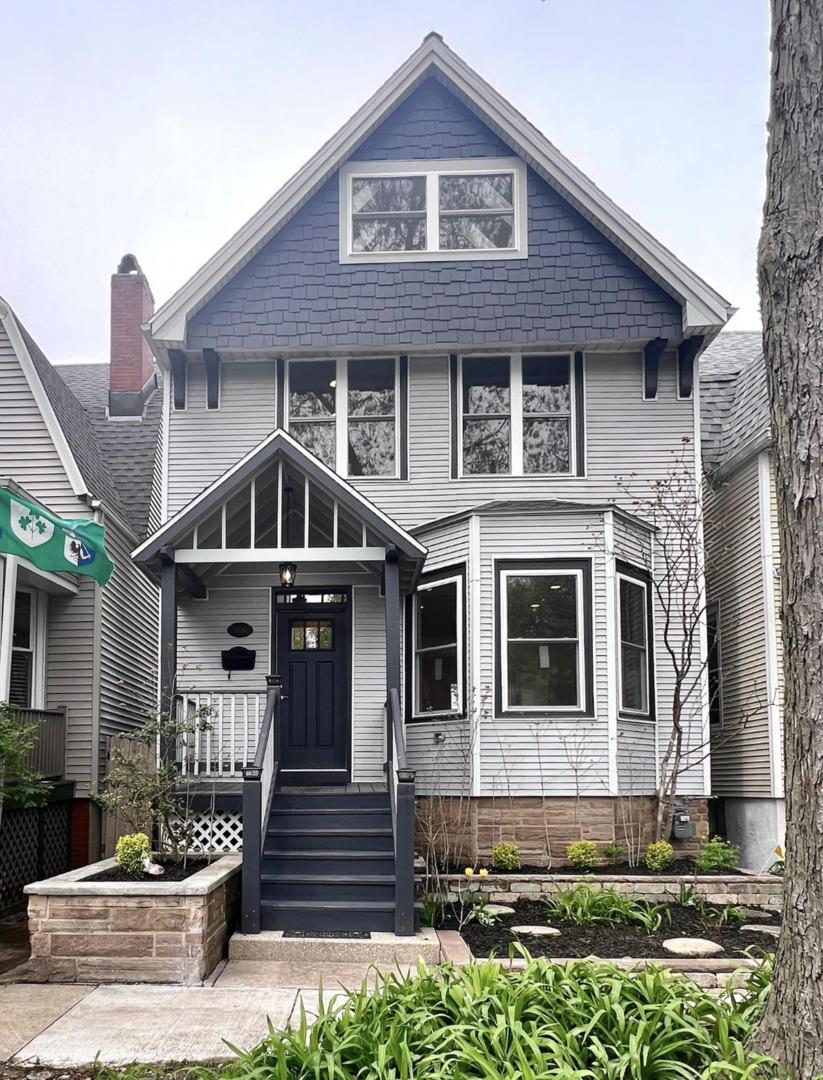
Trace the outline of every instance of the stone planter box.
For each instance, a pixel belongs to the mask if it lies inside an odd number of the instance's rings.
[[[118,882],[88,881],[90,877],[115,865],[114,858],[26,886],[32,954],[28,966],[30,977],[47,981],[102,983],[140,982],[197,985],[210,975],[224,955],[226,943],[239,915],[241,855],[226,855],[181,882]]]
[[[783,882],[781,878],[770,874],[747,874],[738,875],[687,875],[631,876],[599,874],[588,877],[586,881],[597,887],[612,887],[622,894],[632,895],[636,899],[654,902],[677,901],[681,885],[692,887],[697,895],[710,904],[754,906],[778,909],[782,907]],[[509,903],[519,900],[536,900],[579,883],[584,874],[495,874],[481,880],[476,873],[470,880],[470,887],[494,903]],[[466,876],[456,874],[443,876],[440,880],[451,893],[466,885]]]

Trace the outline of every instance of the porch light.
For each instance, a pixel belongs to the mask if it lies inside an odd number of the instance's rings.
[[[289,588],[294,586],[296,578],[297,568],[295,564],[291,563],[284,563],[279,566],[280,581],[282,586]]]

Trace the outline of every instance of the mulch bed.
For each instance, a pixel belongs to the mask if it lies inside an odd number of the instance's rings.
[[[525,865],[514,871],[498,870],[490,866],[487,867],[489,876],[501,876],[513,877],[530,874],[574,876],[599,875],[657,877],[661,876],[659,872],[651,870],[643,863],[633,866],[624,862],[617,864],[603,863],[589,870],[577,871],[571,866],[557,866],[553,867]],[[676,861],[665,871],[663,876],[692,876],[699,875],[713,876],[717,875],[746,877],[737,870],[731,870],[719,872],[698,871],[694,859],[681,859]],[[448,868],[444,873],[464,875],[465,866]]]
[[[484,957],[493,952],[499,957],[508,957],[510,944],[519,940],[533,956],[581,958],[595,955],[601,958],[658,958],[670,956],[662,947],[663,940],[678,937],[700,937],[722,944],[726,957],[740,957],[748,949],[756,949],[763,953],[775,951],[776,941],[771,935],[740,931],[737,922],[709,928],[696,910],[670,904],[671,922],[665,921],[660,931],[649,933],[640,925],[624,924],[613,926],[593,925],[581,926],[550,917],[544,902],[522,901],[512,905],[515,909],[515,915],[502,916],[493,927],[485,927],[473,922],[463,926],[461,933],[475,957]],[[550,925],[562,931],[559,937],[522,937],[512,934],[510,928],[519,925]],[[447,909],[439,929],[458,929],[458,921],[451,909]],[[780,926],[780,914],[770,912],[770,919],[757,919],[759,925]]]
[[[185,864],[179,863],[159,862],[165,871],[162,875],[156,876],[144,873],[138,876],[130,874],[118,867],[113,867],[82,880],[85,882],[136,882],[158,884],[166,882],[178,882],[186,879],[209,865],[209,859],[189,859]]]

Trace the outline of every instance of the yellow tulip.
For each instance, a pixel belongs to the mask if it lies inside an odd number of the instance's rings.
[[[464,872],[466,877],[470,877],[473,876],[474,871],[471,867],[467,867]]]
[[[486,878],[488,875],[488,871],[486,868],[482,868],[479,872],[479,876],[482,878]]]

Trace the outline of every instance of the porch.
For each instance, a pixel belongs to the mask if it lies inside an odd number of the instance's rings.
[[[242,820],[244,933],[273,929],[395,930],[399,934],[414,933],[414,777],[406,765],[404,730],[400,710],[402,597],[416,586],[426,550],[359,493],[281,431],[277,432],[196,499],[134,554],[160,577],[161,589],[161,679],[164,708],[183,725],[175,744],[162,749],[179,764],[181,781],[196,798],[222,810],[239,801]]]

